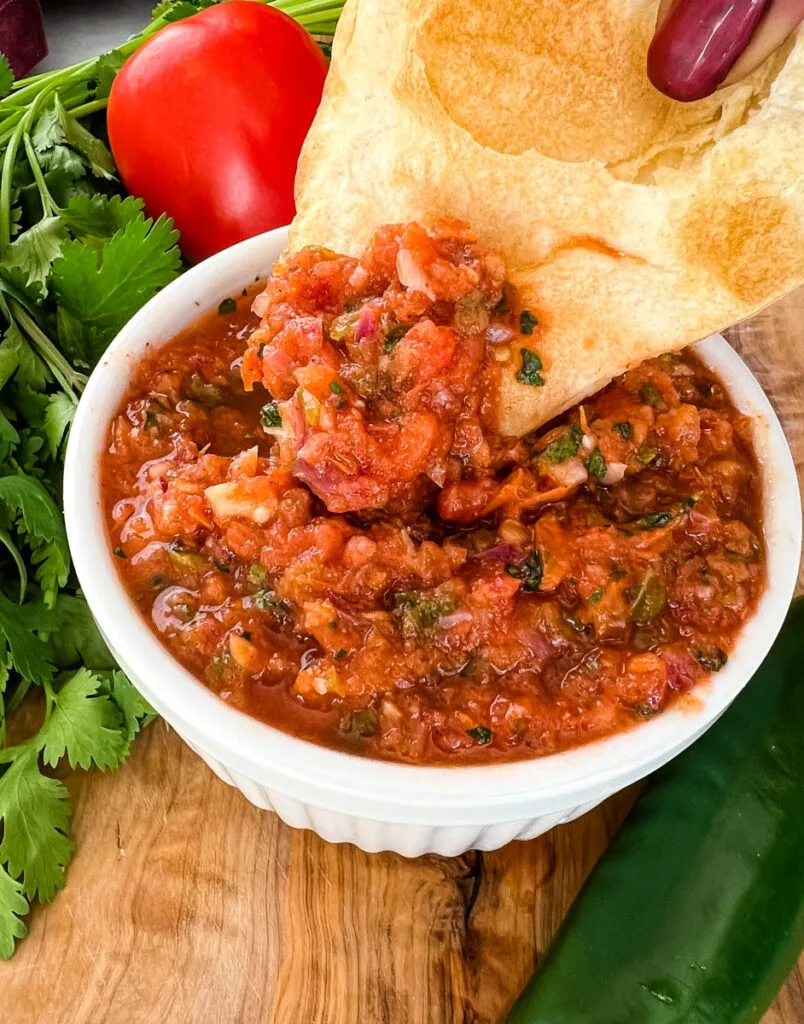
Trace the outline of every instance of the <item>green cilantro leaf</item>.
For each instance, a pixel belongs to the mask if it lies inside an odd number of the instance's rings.
[[[47,407],[47,395],[35,390],[27,384],[15,379],[8,388],[14,410],[18,413],[21,420],[27,424],[29,428],[41,428],[43,424],[44,414]],[[42,438],[37,438],[38,444],[35,450],[40,450],[44,445]]]
[[[583,439],[583,431],[579,424],[572,424],[564,435],[548,444],[543,453],[552,463],[563,463],[577,454]]]
[[[66,111],[57,93],[54,98],[54,107],[62,136],[62,141],[84,157],[95,176],[110,179],[115,177],[116,168],[111,153],[106,145],[98,138],[87,130],[78,119]]]
[[[191,16],[201,10],[213,5],[217,0],[163,0],[153,9],[152,18],[162,17],[166,22],[175,22]]]
[[[120,229],[139,217],[143,209],[143,201],[130,195],[124,199],[117,195],[110,197],[100,194],[75,196],[69,200],[61,215],[62,220],[75,236],[84,238],[92,236],[99,238],[110,238]]]
[[[484,726],[478,726],[466,730],[468,735],[479,745],[486,745],[491,742],[493,735],[492,730]]]
[[[228,315],[235,312],[237,308],[237,304],[235,299],[229,297],[222,300],[217,307],[217,311],[219,315]]]
[[[632,426],[629,421],[622,421],[613,423],[613,429],[620,434],[623,440],[627,441],[631,438]]]
[[[44,363],[33,350],[14,322],[7,329],[0,344],[0,389],[14,376],[16,380],[25,384],[36,391],[43,391],[50,379],[50,375]]]
[[[525,560],[517,564],[506,564],[504,568],[509,575],[522,581],[522,590],[531,593],[537,592],[540,588],[543,575],[543,565],[540,552],[534,549]]]
[[[5,644],[5,638],[0,634],[0,694],[4,692],[6,688],[13,667],[13,663],[10,651]]]
[[[14,80],[14,75],[7,59],[4,54],[0,53],[0,98],[6,96],[10,93]]]
[[[0,865],[0,959],[7,960],[14,954],[16,940],[24,937],[27,932],[26,924],[20,919],[29,911],[29,905],[23,893],[21,883],[9,875],[5,869]]]
[[[90,669],[98,672],[115,668],[115,662],[95,623],[85,599],[79,594],[72,594],[61,592],[51,613],[52,629],[51,641],[57,666],[63,669],[77,667],[81,662]]]
[[[44,429],[51,456],[56,458],[67,431],[75,415],[77,406],[73,398],[64,392],[60,391],[49,396],[47,407],[44,414]]]
[[[73,173],[68,169],[57,167],[45,173],[45,182],[53,200],[61,209],[60,215],[64,221],[63,210],[73,198],[89,196],[93,194],[91,183],[87,180],[82,166],[79,174]]]
[[[635,527],[640,530],[650,530],[663,527],[670,523],[675,517],[673,511],[669,510],[662,510],[648,513],[635,521]]]
[[[156,714],[154,710],[135,688],[122,671],[117,670],[113,672],[104,674],[104,678],[108,678],[109,682],[104,684],[103,690],[111,696],[123,716],[123,727],[129,743],[137,734]]]
[[[54,768],[65,755],[72,768],[79,767],[87,769],[93,764],[101,770],[118,765],[128,752],[129,741],[121,728],[122,714],[110,696],[98,692],[102,681],[86,668],[81,668],[70,676],[66,682],[56,691],[50,711],[36,739],[38,747],[42,750],[44,763]]]
[[[58,305],[56,312],[56,325],[59,344],[65,354],[71,359],[74,364],[86,367],[90,367],[90,333],[85,324],[71,313],[62,305]]]
[[[390,355],[405,335],[409,329],[407,326],[399,325],[390,330],[385,337],[383,344],[383,351],[385,355]]]
[[[40,156],[64,141],[64,137],[56,111],[53,107],[48,107],[40,115],[31,134],[31,140],[36,153]]]
[[[50,181],[53,175],[57,175],[62,188],[70,189],[86,175],[87,168],[81,156],[68,146],[61,143],[46,150],[37,156],[46,175],[46,181]]]
[[[281,415],[278,409],[277,403],[271,402],[263,406],[260,411],[260,419],[261,423],[264,428],[281,427],[282,423]]]
[[[715,647],[712,651],[695,650],[694,655],[697,661],[708,671],[717,672],[725,665],[728,659],[727,654],[720,647]]]
[[[99,57],[93,69],[94,87],[95,98],[102,99],[109,96],[115,77],[125,61],[126,56],[118,50],[114,50]]]
[[[655,408],[665,405],[661,394],[654,384],[647,382],[640,387],[639,392],[639,397],[641,402]]]
[[[539,322],[537,316],[528,310],[524,310],[520,313],[519,320],[519,329],[521,334],[527,336],[532,335]]]
[[[545,382],[539,371],[544,367],[542,361],[538,354],[526,348],[520,348],[522,363],[521,369],[515,375],[517,380],[521,383],[533,386],[544,386]]]
[[[434,628],[442,617],[447,615],[455,609],[455,601],[451,596],[445,595],[441,596],[437,595],[429,596],[411,590],[397,591],[394,595],[394,604],[396,609],[402,611],[406,620],[410,625],[412,632],[418,635]]]
[[[48,902],[64,884],[65,869],[72,855],[74,845],[69,836],[70,809],[67,790],[61,781],[41,775],[36,751],[32,748],[15,758],[0,780],[0,818],[3,823],[3,838],[0,844],[0,863],[6,863],[11,877],[21,879],[22,892],[29,899],[37,895],[41,902]]]
[[[178,275],[181,263],[179,251],[176,245],[178,235],[169,219],[161,217],[154,222],[140,214],[131,220],[96,252],[77,240],[65,243],[60,258],[55,261],[51,274],[51,284],[56,295],[70,313],[92,330],[92,357],[97,358],[114,335],[149,298]]]
[[[59,255],[67,235],[59,217],[51,216],[42,220],[21,234],[5,248],[2,254],[2,267],[5,275],[8,270],[17,269],[24,281],[25,290],[35,288],[40,295],[45,294],[47,279],[53,262]]]
[[[585,467],[590,475],[598,479],[605,477],[608,470],[605,460],[599,448],[595,447],[591,454],[584,463]]]
[[[38,119],[31,135],[31,141],[39,163],[45,173],[57,171],[73,181],[84,176],[86,172],[86,165],[83,159],[78,153],[65,143],[65,136],[57,110],[52,106],[45,109]]]
[[[4,413],[0,410],[0,458],[6,460],[13,450],[20,441],[20,435]]]
[[[32,610],[37,618],[48,611],[43,606],[34,604],[18,605],[12,602],[0,591],[0,651],[4,659],[6,651],[17,671],[25,679],[40,685],[53,677],[52,648],[33,630],[46,628],[43,619],[36,622],[32,621]]]
[[[45,592],[45,604],[52,608],[58,588],[66,586],[70,565],[70,560],[65,529],[61,516],[53,500],[39,481],[32,477],[20,473],[0,478],[0,505],[6,508],[16,519],[17,528],[25,537],[32,550],[32,561],[36,568],[36,577]]]

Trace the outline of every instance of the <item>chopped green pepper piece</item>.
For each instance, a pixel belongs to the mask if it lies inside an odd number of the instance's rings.
[[[594,605],[598,603],[602,598],[604,596],[605,590],[603,587],[599,587],[588,597],[588,603]]]
[[[634,623],[640,626],[646,625],[657,617],[664,607],[666,600],[665,588],[657,572],[650,567],[646,573],[631,606],[631,616]]]
[[[337,395],[341,395],[344,393],[344,389],[342,385],[338,382],[330,382],[329,388],[331,392]]]
[[[218,314],[223,315],[227,315],[235,312],[237,305],[236,301],[230,297],[221,301],[218,307]]]
[[[658,453],[654,447],[642,444],[635,454],[637,459],[641,466],[645,467],[656,458]]]
[[[168,546],[168,552],[169,558],[173,566],[178,572],[189,573],[194,573],[201,569],[205,564],[205,560],[203,556],[197,552],[186,549],[178,542],[171,542]]]
[[[468,735],[479,745],[485,745],[491,742],[493,735],[492,730],[484,726],[477,726],[473,728],[466,730]]]
[[[266,583],[269,575],[267,571],[262,565],[255,563],[250,566],[248,572],[248,578],[250,582],[258,586]]]
[[[655,408],[664,404],[661,394],[653,384],[648,382],[642,385],[639,390],[639,397],[641,402]]]

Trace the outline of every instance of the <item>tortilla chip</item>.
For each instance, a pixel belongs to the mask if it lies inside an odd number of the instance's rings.
[[[529,3],[491,0],[349,0],[338,27],[324,98],[302,152],[296,184],[297,216],[291,228],[291,245],[321,244],[352,255],[360,252],[379,223],[455,216],[470,222],[484,243],[505,253],[511,278],[541,322],[529,341],[544,361],[544,388],[517,384],[518,352],[504,375],[500,427],[519,435],[545,422],[646,358],[673,350],[746,317],[804,281],[804,31],[791,39],[747,79],[697,103],[679,104],[656,93],[645,76],[645,56],[656,19],[657,0],[533,0]]]

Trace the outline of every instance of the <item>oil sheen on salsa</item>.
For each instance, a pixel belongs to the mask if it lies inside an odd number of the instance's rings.
[[[483,248],[465,224],[442,221],[429,230],[415,224],[383,226],[360,260],[313,248],[283,256],[262,293],[243,291],[176,339],[144,356],[110,431],[102,472],[110,539],[125,586],[161,640],[180,662],[229,704],[297,736],[357,754],[415,763],[489,762],[552,754],[628,728],[656,714],[722,667],[765,582],[760,485],[748,420],[734,409],[721,382],[690,352],[647,361],[544,429],[523,439],[501,437],[495,429],[499,373],[515,372],[522,383],[540,388],[551,370],[539,354],[539,310],[523,308],[499,255]]]

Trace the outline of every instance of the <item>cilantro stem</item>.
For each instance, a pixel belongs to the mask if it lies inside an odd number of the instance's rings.
[[[97,63],[98,58],[92,58],[67,68],[57,69],[23,80],[15,84],[18,88],[9,95],[3,102],[10,101],[14,105],[27,105],[29,101],[37,99],[43,90],[49,92],[73,79],[78,80]]]
[[[71,108],[67,107],[72,115],[77,118],[83,117],[104,109],[108,104],[108,98],[102,98]]]
[[[78,397],[87,383],[87,376],[76,371],[36,323],[22,304],[17,300],[9,296],[8,304],[10,308],[11,318],[16,321],[19,327],[28,338],[37,353],[47,365],[65,392],[77,403]]]
[[[0,541],[6,548],[14,561],[18,571],[20,584],[19,597],[19,604],[23,603],[27,586],[27,569],[24,561],[18,549],[7,530],[0,528]]]
[[[59,208],[53,199],[45,180],[30,137],[29,133],[25,132],[23,138],[27,159],[39,192],[43,210],[43,216],[55,215]]]
[[[20,121],[10,138],[7,145],[0,174],[0,247],[8,245],[11,240],[10,212],[13,170],[15,165],[17,153],[24,131],[24,122]]]
[[[6,718],[12,715],[22,703],[30,688],[33,684],[31,680],[22,678],[11,697],[6,704]],[[26,746],[26,744],[22,744],[15,749],[19,750]]]

